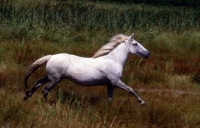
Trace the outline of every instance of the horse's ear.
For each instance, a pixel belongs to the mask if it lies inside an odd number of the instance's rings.
[[[131,39],[133,39],[134,33],[131,34]]]
[[[131,36],[130,35],[127,41],[127,43],[131,43],[133,40],[134,33],[132,33]]]

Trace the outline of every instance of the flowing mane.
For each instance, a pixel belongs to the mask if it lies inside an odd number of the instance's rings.
[[[123,34],[118,34],[116,35],[110,39],[109,43],[108,43],[104,45],[94,54],[93,58],[95,58],[105,55],[109,53],[114,49],[121,43],[123,43],[127,38],[128,40],[128,36]]]

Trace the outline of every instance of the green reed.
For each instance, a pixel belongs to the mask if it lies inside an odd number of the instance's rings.
[[[0,8],[1,18],[0,23],[1,37],[8,38],[12,37],[21,38],[25,37],[28,38],[33,38],[38,37],[49,40],[46,35],[53,35],[57,34],[58,36],[69,31],[96,30],[94,31],[105,30],[111,32],[129,32],[133,30],[139,30],[148,31],[152,29],[165,30],[170,30],[178,32],[182,32],[186,30],[199,30],[200,27],[199,10],[195,8],[183,7],[156,6],[144,5],[138,5],[132,4],[128,5],[124,4],[124,5],[104,3],[82,2],[78,2],[68,1],[64,2],[60,1],[52,0],[48,2],[44,1],[37,1],[33,2],[29,1],[24,2],[23,0],[16,2],[11,1],[7,0],[9,1],[4,1]]]

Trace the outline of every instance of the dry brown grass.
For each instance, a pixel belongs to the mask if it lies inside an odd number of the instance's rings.
[[[146,128],[173,128],[182,127],[187,128],[200,127],[199,114],[200,116],[200,101],[199,97],[200,93],[200,86],[196,83],[191,82],[195,80],[193,76],[197,73],[199,56],[191,53],[187,48],[188,55],[182,55],[181,52],[176,52],[176,48],[182,48],[175,45],[175,51],[172,50],[170,54],[162,53],[159,48],[163,49],[166,47],[160,46],[150,45],[156,43],[154,39],[150,41],[143,39],[143,44],[152,54],[147,61],[133,55],[130,56],[125,66],[122,80],[135,89],[138,94],[147,102],[148,107],[141,107],[134,98],[126,92],[119,89],[115,89],[113,102],[107,101],[106,87],[80,87],[66,80],[63,81],[49,93],[48,102],[44,102],[40,88],[30,99],[25,102],[23,100],[24,90],[23,79],[27,66],[36,59],[44,55],[62,52],[67,52],[84,56],[92,56],[95,51],[104,43],[101,42],[107,38],[104,34],[100,34],[102,38],[98,40],[95,38],[100,38],[98,33],[93,39],[85,38],[87,42],[77,41],[70,38],[65,42],[61,42],[31,41],[26,40],[20,41],[1,41],[0,84],[0,112],[0,126],[5,127],[72,127],[123,127]],[[32,75],[29,82],[31,88],[37,80],[43,76],[44,72],[44,66]],[[139,33],[136,37],[139,42],[142,36]]]

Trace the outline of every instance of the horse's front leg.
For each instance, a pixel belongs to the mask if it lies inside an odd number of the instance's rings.
[[[110,100],[112,100],[113,95],[114,85],[113,87],[110,83],[109,85],[107,85],[108,98]]]
[[[142,106],[146,106],[146,104],[137,94],[132,88],[126,85],[120,80],[118,80],[118,82],[114,85],[122,89],[131,93],[137,100]]]

